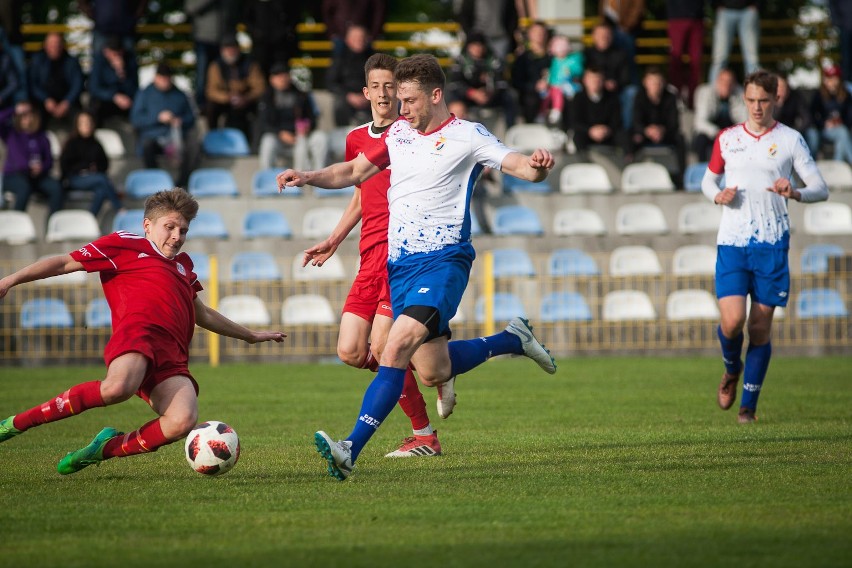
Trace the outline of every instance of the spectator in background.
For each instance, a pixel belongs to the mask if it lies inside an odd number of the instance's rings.
[[[775,106],[775,119],[780,122],[798,131],[804,135],[810,149],[812,156],[816,156],[819,146],[819,135],[813,127],[809,101],[801,91],[791,88],[786,76],[782,73],[776,73],[777,79],[777,102]]]
[[[550,125],[565,128],[563,124],[563,118],[569,114],[565,112],[566,102],[572,100],[581,87],[580,83],[583,69],[583,60],[581,52],[571,52],[570,40],[564,35],[557,35],[552,38],[549,45],[549,51],[552,59],[548,75],[548,87],[544,102],[549,111],[547,121]]]
[[[515,33],[519,26],[517,8],[514,0],[456,0],[456,13],[466,39],[475,32],[482,34],[487,48],[497,59],[504,61],[507,55],[515,50]]]
[[[847,0],[828,0],[832,22],[837,27],[839,35],[839,48],[841,76],[846,80],[852,80],[852,4]]]
[[[503,110],[507,129],[515,124],[516,106],[513,95],[504,76],[503,60],[497,57],[490,52],[484,35],[474,30],[467,37],[464,48],[450,70],[448,78],[448,101],[462,100],[475,117],[477,109],[500,107]]]
[[[131,122],[137,133],[137,153],[142,153],[145,168],[158,168],[157,159],[159,155],[164,155],[178,163],[178,173],[176,184],[181,187],[185,187],[198,149],[194,137],[195,116],[188,96],[172,83],[172,69],[166,63],[159,63],[152,83],[139,93],[134,102],[131,113]]]
[[[50,216],[62,208],[64,198],[62,188],[58,180],[49,175],[54,162],[49,141],[41,125],[41,119],[31,103],[26,101],[0,111],[0,137],[6,145],[6,157],[3,169],[3,191],[11,193],[14,197],[14,208],[19,211],[25,211],[32,193],[39,193],[47,198]]]
[[[259,105],[256,131],[260,134],[259,153],[260,168],[275,168],[276,157],[286,152],[292,152],[293,167],[300,170],[321,169],[326,166],[329,148],[329,135],[317,128],[317,118],[310,95],[301,91],[292,83],[289,68],[285,63],[275,63],[270,72],[269,85]]]
[[[205,92],[208,68],[211,62],[218,58],[220,51],[220,41],[226,35],[234,35],[235,29],[237,4],[236,0],[185,0],[184,9],[192,24],[192,32],[196,61],[195,100],[199,109],[204,109],[206,104]]]
[[[250,132],[251,123],[259,100],[265,90],[265,80],[259,64],[250,57],[242,53],[235,35],[228,35],[223,38],[219,58],[210,64],[207,77],[206,92],[207,105],[205,114],[210,129],[220,128],[220,119],[225,116],[224,126],[237,128],[243,131],[249,140],[253,138]]]
[[[80,11],[94,21],[94,27],[92,38],[92,53],[99,53],[110,37],[118,37],[124,51],[131,54],[135,57],[136,25],[145,13],[148,5],[148,0],[79,0],[78,4]]]
[[[5,1],[0,3],[0,43],[4,52],[8,54],[16,71],[18,80],[18,87],[15,97],[15,102],[20,102],[27,99],[27,77],[25,56],[23,47],[24,37],[20,30],[23,12],[23,2],[17,1]]]
[[[619,99],[622,115],[622,124],[628,125],[632,123],[632,116],[633,98],[636,92],[636,87],[630,83],[630,73],[628,55],[624,50],[614,44],[612,26],[605,20],[596,25],[592,32],[592,44],[584,49],[584,65],[597,68],[604,76],[604,86],[605,90],[616,95]]]
[[[679,111],[677,105],[677,97],[667,86],[662,71],[656,67],[650,67],[646,70],[641,87],[634,101],[633,122],[629,137],[627,162],[631,162],[636,153],[643,148],[650,146],[669,147],[676,156],[679,172],[683,172],[685,165],[685,145],[680,129]]]
[[[61,178],[66,188],[70,190],[90,191],[94,194],[89,211],[97,216],[105,201],[109,201],[114,212],[122,211],[123,206],[114,186],[107,174],[109,161],[103,147],[94,135],[96,126],[92,115],[87,112],[81,112],[75,117],[73,131],[63,147],[60,157]]]
[[[365,27],[353,25],[346,30],[344,43],[343,47],[334,54],[332,63],[327,72],[326,81],[327,87],[334,96],[334,118],[337,126],[347,126],[353,123],[360,124],[371,120],[370,101],[363,95],[364,77],[364,67],[367,60],[373,53]]]
[[[541,113],[541,103],[542,93],[546,92],[551,57],[547,50],[551,32],[543,22],[537,21],[531,24],[526,32],[526,41],[514,61],[511,72],[512,85],[518,95],[523,117],[526,123],[544,122],[544,117]]]
[[[121,39],[117,36],[110,36],[106,41],[101,51],[94,56],[91,73],[89,77],[88,88],[90,95],[90,109],[97,123],[103,125],[107,117],[116,116],[127,117],[138,89],[138,69],[135,56],[123,48]]]
[[[710,83],[714,82],[721,69],[729,67],[729,58],[735,33],[738,34],[740,47],[743,58],[746,76],[759,68],[758,54],[759,34],[759,16],[760,0],[714,0],[716,8],[713,36],[712,60],[709,78]]]
[[[713,144],[720,130],[745,121],[747,116],[742,89],[738,84],[734,75],[730,69],[722,69],[717,75],[715,82],[711,84],[707,83],[701,85],[697,88],[695,97],[694,134],[692,147],[700,162],[705,162],[709,160]]]
[[[333,42],[333,55],[337,55],[339,51],[343,49],[347,32],[352,26],[358,26],[364,29],[367,37],[371,40],[382,37],[387,9],[386,0],[322,0],[321,7],[322,21],[326,24],[328,38]],[[363,65],[359,68],[363,71]]]
[[[302,12],[305,2],[301,0],[289,0],[282,2],[263,0],[249,0],[244,6],[243,21],[252,40],[251,57],[259,63],[265,77],[269,76],[270,70],[275,63],[282,63],[289,64],[289,60],[299,54],[298,39],[296,28],[297,24],[302,20]]]
[[[10,109],[14,106],[19,88],[19,77],[13,61],[11,57],[5,50],[5,46],[0,42],[0,110]]]
[[[607,146],[616,149],[624,150],[626,141],[619,108],[619,98],[615,93],[606,89],[604,85],[605,80],[603,71],[591,66],[587,66],[583,74],[583,90],[576,95],[572,107],[573,112],[572,123],[574,130],[574,142],[578,151],[586,154],[592,145]]]
[[[636,37],[645,15],[646,9],[646,0],[599,0],[599,15],[611,24],[614,35],[614,44],[626,53],[629,69],[629,83],[635,85],[639,82],[638,68],[636,64]]]
[[[852,164],[852,135],[850,131],[852,127],[852,96],[843,82],[839,66],[832,65],[823,69],[821,86],[812,101],[811,112],[815,128],[818,133],[820,142],[829,141],[834,145],[833,160],[842,160]]]
[[[706,0],[667,0],[667,10],[666,15],[668,22],[667,32],[670,42],[669,81],[678,91],[690,109],[694,108],[694,94],[697,87],[702,81],[702,62],[704,46],[704,12]],[[688,73],[684,73],[684,64],[682,59],[684,54],[689,55]]]
[[[63,36],[59,33],[53,32],[46,35],[43,46],[43,50],[35,55],[29,68],[29,84],[33,99],[40,106],[46,127],[52,120],[70,122],[71,115],[80,109],[80,97],[83,88],[84,78],[78,59],[66,52]]]

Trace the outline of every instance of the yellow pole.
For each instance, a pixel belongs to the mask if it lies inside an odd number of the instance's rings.
[[[494,309],[494,296],[493,255],[492,251],[486,251],[483,258],[483,294],[485,299],[484,306],[484,335],[489,336],[495,334]]]
[[[216,255],[211,255],[209,261],[210,278],[208,292],[209,290],[209,306],[214,309],[218,309],[219,290],[218,273],[218,259]],[[220,360],[220,344],[219,335],[211,331],[208,332],[209,352],[209,362],[212,367],[218,367]]]

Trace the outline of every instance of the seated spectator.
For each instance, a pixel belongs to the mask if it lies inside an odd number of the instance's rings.
[[[327,72],[326,81],[327,87],[334,97],[334,118],[337,126],[347,126],[354,123],[359,124],[371,120],[370,103],[363,94],[364,80],[364,74],[363,70],[367,60],[373,53],[369,40],[366,29],[357,25],[352,25],[346,31],[342,47],[334,53],[332,63]]]
[[[260,134],[259,155],[260,167],[265,169],[275,167],[276,157],[286,152],[292,152],[292,167],[301,171],[324,168],[326,164],[329,147],[329,141],[327,133],[317,129],[317,118],[310,95],[301,91],[292,83],[289,68],[285,63],[275,63],[270,70],[269,86],[260,102],[256,130]]]
[[[111,36],[105,42],[102,50],[94,55],[91,72],[88,83],[88,88],[90,95],[90,110],[95,118],[96,123],[103,125],[106,118],[113,116],[128,117],[130,110],[139,87],[138,78],[138,69],[135,57],[132,53],[125,50],[118,36]]]
[[[27,100],[28,93],[26,63],[25,53],[23,48],[24,36],[21,30],[21,23],[23,19],[23,2],[2,2],[0,6],[0,45],[0,49],[9,55],[17,76],[17,89],[14,102],[21,102]]]
[[[131,122],[137,133],[137,152],[142,154],[145,168],[157,168],[157,156],[164,155],[178,163],[177,185],[182,187],[186,185],[197,151],[194,135],[195,116],[188,96],[172,83],[172,69],[166,63],[159,63],[152,83],[139,93],[134,102],[131,113]]]
[[[584,65],[594,67],[600,70],[604,76],[604,88],[609,92],[616,94],[620,100],[622,116],[622,124],[628,125],[632,123],[632,114],[633,99],[637,89],[630,81],[630,69],[628,52],[614,44],[614,29],[605,19],[594,27],[592,33],[592,44],[584,49]]]
[[[114,186],[107,174],[109,162],[104,149],[96,137],[94,117],[89,112],[80,112],[75,119],[72,133],[63,147],[60,157],[61,178],[67,189],[71,190],[92,191],[93,197],[89,212],[97,216],[104,202],[109,200],[114,212],[122,211],[123,206]]]
[[[696,90],[695,96],[694,135],[692,147],[700,162],[708,161],[716,137],[719,131],[730,126],[744,122],[747,118],[747,114],[742,89],[737,83],[733,73],[730,69],[723,69],[718,73],[714,84],[701,84]]]
[[[476,116],[478,109],[499,107],[503,110],[507,129],[515,124],[516,108],[513,94],[504,78],[504,69],[502,60],[492,55],[488,48],[483,34],[475,31],[468,35],[463,51],[456,60],[449,73],[448,100],[463,100],[471,113]]]
[[[19,211],[25,211],[32,193],[43,194],[48,200],[49,214],[59,211],[63,204],[63,192],[59,181],[50,175],[53,162],[49,140],[41,126],[41,119],[30,102],[21,102],[12,107],[0,111],[0,137],[6,145],[6,158],[3,170],[3,191],[12,193],[14,197],[14,208]]]
[[[574,144],[579,152],[586,153],[592,145],[610,146],[614,149],[624,150],[625,142],[625,134],[621,120],[622,115],[619,108],[619,98],[614,92],[606,90],[604,86],[604,75],[602,71],[594,67],[587,67],[584,72],[582,81],[583,89],[575,97],[572,107],[573,115],[572,122],[574,130]]]
[[[216,129],[222,126],[238,128],[243,131],[248,139],[252,139],[250,128],[259,100],[265,90],[265,79],[259,65],[248,56],[243,54],[235,36],[229,35],[222,40],[219,58],[210,64],[207,75],[206,94],[207,101],[206,116],[209,129]],[[224,117],[224,125],[219,125],[221,117]]]
[[[676,93],[668,89],[662,71],[656,67],[648,67],[642,81],[642,86],[638,92],[634,101],[633,122],[629,140],[627,162],[632,161],[633,156],[642,148],[650,146],[669,146],[676,155],[679,171],[683,173],[685,164],[685,151],[683,138],[680,131],[680,124]]]
[[[527,43],[515,59],[511,72],[512,85],[519,98],[523,118],[527,123],[544,122],[545,118],[541,113],[542,109],[542,93],[547,92],[547,79],[550,67],[551,57],[548,51],[550,32],[543,22],[533,22],[526,32]]]
[[[820,142],[828,141],[834,144],[833,159],[852,163],[852,136],[849,131],[852,127],[852,96],[842,80],[839,67],[835,64],[823,69],[821,86],[811,102],[811,113],[816,131]]]
[[[563,115],[568,116],[565,111],[566,101],[570,101],[581,88],[580,82],[583,68],[583,55],[579,52],[572,53],[569,39],[565,36],[557,35],[552,38],[549,47],[550,54],[552,58],[548,76],[548,88],[544,101],[545,107],[549,110],[546,121],[553,126],[563,127]]]
[[[83,87],[84,77],[78,59],[66,51],[63,36],[59,33],[53,32],[46,35],[43,45],[43,50],[35,55],[29,67],[29,85],[33,100],[40,106],[46,127],[54,120],[70,122],[71,115],[80,110],[80,97]]]
[[[782,73],[778,73],[777,101],[774,118],[778,121],[798,131],[804,135],[813,156],[817,155],[819,143],[819,137],[813,125],[808,98],[800,90],[791,88],[786,76]]]
[[[16,95],[20,87],[20,82],[18,73],[10,54],[6,52],[2,42],[0,42],[0,110],[8,109],[13,107],[16,101]]]

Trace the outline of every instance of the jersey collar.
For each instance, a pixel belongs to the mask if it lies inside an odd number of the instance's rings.
[[[759,141],[762,137],[766,135],[776,128],[777,125],[780,123],[776,120],[773,124],[762,133],[758,134],[751,132],[747,127],[747,122],[742,123],[743,129],[748,135],[754,138]]]

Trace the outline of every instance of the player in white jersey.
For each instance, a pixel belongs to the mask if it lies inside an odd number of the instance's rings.
[[[725,368],[718,390],[718,404],[724,411],[732,406],[736,398],[739,376],[743,374],[743,390],[738,417],[740,423],[753,423],[758,399],[771,357],[771,329],[775,307],[786,307],[790,289],[788,257],[790,230],[787,206],[788,199],[806,203],[827,200],[828,191],[803,138],[798,132],[774,120],[773,113],[777,98],[777,77],[763,70],[750,74],[745,81],[744,97],[748,112],[747,121],[724,130],[717,136],[707,171],[702,182],[702,192],[723,210],[717,241],[716,290],[721,316],[718,332]],[[748,321],[749,342],[744,364],[741,359],[746,321],[746,297],[750,295],[752,300]],[[793,171],[804,181],[805,187],[794,190],[790,181]],[[726,187],[718,186],[724,174]]]
[[[449,113],[444,98],[445,75],[432,55],[416,55],[400,61],[395,73],[401,118],[386,132],[385,145],[347,162],[335,164],[318,171],[302,172],[287,170],[278,175],[279,187],[309,184],[332,189],[359,184],[392,164],[391,173],[388,271],[395,319],[388,336],[378,373],[365,394],[359,417],[350,436],[336,443],[322,430],[315,434],[316,447],[328,463],[328,472],[341,481],[348,477],[361,450],[398,401],[407,364],[414,363],[421,381],[430,386],[441,384],[499,354],[523,354],[535,360],[546,372],[555,373],[556,365],[549,353],[535,338],[527,321],[515,317],[504,331],[493,336],[449,343],[449,322],[458,308],[475,254],[470,241],[470,198],[474,184],[484,165],[500,169],[505,173],[530,181],[543,181],[555,163],[548,150],[538,149],[528,156],[509,150],[481,125],[457,119]]]

